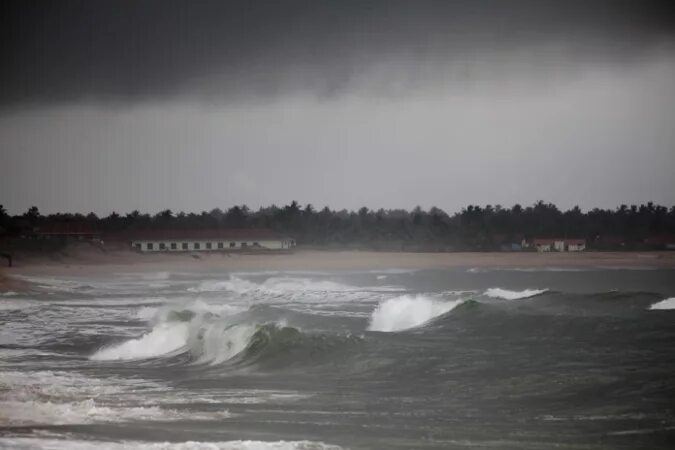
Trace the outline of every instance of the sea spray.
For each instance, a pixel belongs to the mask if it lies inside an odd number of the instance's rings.
[[[652,310],[671,310],[675,309],[675,297],[671,297],[651,305],[649,309]]]
[[[462,300],[446,301],[435,300],[421,295],[415,296],[404,295],[399,297],[393,298],[380,303],[376,309],[372,313],[369,325],[368,330],[373,331],[381,331],[386,332],[399,331],[419,326],[440,315],[447,313],[463,302]]]
[[[181,322],[171,322],[169,323],[161,323],[157,325],[149,332],[138,338],[128,340],[120,344],[102,348],[90,357],[91,360],[128,360],[152,358],[176,351],[186,345],[189,334],[189,324]]]
[[[514,300],[527,298],[542,294],[548,291],[545,289],[527,289],[520,291],[514,291],[498,288],[490,288],[485,291],[485,295],[492,298],[498,298],[508,300]]]

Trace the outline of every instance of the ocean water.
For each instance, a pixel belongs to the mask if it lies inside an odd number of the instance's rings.
[[[32,293],[5,293],[0,298],[0,448],[15,449],[467,449],[666,449],[675,447],[675,274],[674,270],[465,269],[409,271],[395,269],[360,272],[117,273],[91,278],[29,278],[42,289]]]

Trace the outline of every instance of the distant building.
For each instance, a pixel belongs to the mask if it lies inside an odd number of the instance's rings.
[[[538,252],[548,252],[552,251],[565,252],[567,251],[571,252],[584,251],[586,248],[586,241],[583,239],[561,238],[538,238],[532,240],[532,245]]]
[[[280,236],[269,230],[225,229],[179,230],[144,230],[131,233],[128,240],[135,250],[143,252],[208,252],[241,251],[274,250],[287,250],[295,247],[295,239]]]
[[[536,238],[538,239],[533,239],[532,244],[533,247],[539,252],[549,252],[551,251],[553,247],[554,241],[553,239],[546,239]]]
[[[572,239],[567,238],[563,239],[557,239],[555,243],[554,242],[554,247],[559,251],[567,251],[571,252],[580,251],[584,251],[586,248],[586,241],[583,239]]]

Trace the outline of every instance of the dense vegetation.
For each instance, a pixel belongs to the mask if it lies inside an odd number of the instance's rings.
[[[116,213],[100,218],[93,214],[54,214],[43,216],[35,206],[22,215],[9,216],[0,205],[0,233],[7,235],[29,234],[53,223],[73,222],[86,224],[104,235],[130,230],[146,229],[267,228],[295,237],[299,244],[307,246],[352,247],[386,249],[463,250],[494,250],[508,244],[537,237],[565,237],[586,239],[590,247],[613,249],[655,248],[655,237],[675,236],[675,206],[669,208],[648,203],[644,205],[622,205],[614,210],[596,209],[584,213],[577,207],[563,212],[552,204],[540,201],[528,207],[518,205],[508,208],[488,205],[484,207],[471,205],[452,215],[434,207],[427,211],[419,207],[409,211],[401,209],[387,210],[371,210],[364,207],[356,211],[323,209],[317,210],[311,205],[302,206],[295,201],[283,207],[272,206],[253,211],[243,205],[232,207],[226,211],[217,208],[201,214],[165,211],[152,215],[136,211],[123,215]]]

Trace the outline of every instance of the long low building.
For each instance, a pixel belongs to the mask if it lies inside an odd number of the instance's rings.
[[[584,251],[586,248],[586,242],[584,239],[564,238],[537,238],[532,241],[532,245],[537,251],[542,252],[558,251],[559,252],[573,252]]]
[[[288,237],[283,237],[269,230],[249,229],[208,229],[206,230],[144,230],[135,232],[129,238],[132,248],[142,252],[178,252],[241,251],[272,250],[288,250],[295,247],[295,240]]]

